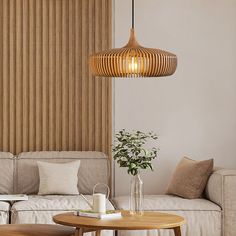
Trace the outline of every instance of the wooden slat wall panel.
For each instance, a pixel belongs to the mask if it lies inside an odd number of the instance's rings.
[[[112,115],[111,100],[111,80],[104,78],[94,78],[89,71],[88,62],[88,56],[95,51],[109,48],[111,44],[111,0],[0,0],[0,150],[11,152],[15,154],[25,151],[48,150],[96,150],[111,154],[111,136],[112,132],[111,123]]]

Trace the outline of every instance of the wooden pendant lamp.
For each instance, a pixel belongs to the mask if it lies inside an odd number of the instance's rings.
[[[108,50],[96,53],[90,56],[90,67],[92,72],[95,76],[106,77],[124,77],[128,78],[139,77],[159,77],[172,75],[175,71],[177,66],[177,56],[169,52],[158,49],[147,48],[143,47],[137,42],[135,34],[134,25],[134,0],[132,0],[132,26],[130,34],[130,38],[127,45],[121,48]]]

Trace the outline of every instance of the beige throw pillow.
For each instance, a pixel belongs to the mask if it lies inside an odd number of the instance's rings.
[[[37,165],[38,163],[40,181],[39,190],[38,194],[43,195],[52,194],[73,195],[79,194],[78,187],[77,188],[78,180],[78,172],[80,164],[80,160],[76,161],[75,161],[67,163],[53,163],[37,161]]]
[[[178,196],[189,199],[200,198],[204,190],[208,179],[213,170],[213,159],[206,160],[202,161],[195,161],[190,159],[186,157],[184,157],[177,166],[175,171],[172,177],[167,190],[167,194],[177,195]]]

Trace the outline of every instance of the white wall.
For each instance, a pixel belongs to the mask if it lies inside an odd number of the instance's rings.
[[[144,46],[161,48],[177,54],[178,58],[178,67],[176,72],[173,76],[164,78],[136,79],[114,79],[114,86],[115,91],[114,100],[115,109],[114,122],[116,132],[123,128],[157,132],[159,136],[159,144],[160,150],[158,159],[154,162],[155,172],[144,172],[145,193],[151,194],[158,193],[163,193],[172,172],[175,166],[182,156],[186,155],[192,158],[199,160],[213,157],[217,166],[236,168],[236,0],[229,0],[136,0],[136,29],[139,42]],[[115,27],[114,38],[116,47],[121,47],[127,42],[130,28],[130,0],[115,0]],[[129,190],[129,178],[125,170],[115,167],[115,179],[116,195],[128,194]]]

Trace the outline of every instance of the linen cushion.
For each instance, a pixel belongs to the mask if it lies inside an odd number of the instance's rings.
[[[184,198],[191,199],[197,198],[201,197],[202,194],[206,185],[208,179],[213,170],[213,159],[206,160],[202,161],[198,161],[192,160],[186,157],[184,157],[177,166],[175,171],[173,175],[167,190],[167,194],[171,194],[179,196]]]
[[[216,211],[221,212],[221,207],[214,203],[208,200],[202,198],[194,199],[187,199],[176,196],[170,195],[145,195],[144,197],[143,206],[143,210],[146,211],[205,211]],[[119,196],[112,199],[112,200],[116,208],[119,209],[128,210],[129,208],[129,196]]]
[[[7,202],[0,201],[0,225],[3,224],[9,224],[10,207],[10,204]]]
[[[37,162],[39,169],[40,182],[39,189],[39,193],[37,193],[41,195],[52,194],[64,194],[68,195],[79,194],[78,187],[77,188],[78,178],[78,172],[80,164],[79,160],[75,161],[66,163],[55,163],[43,162],[39,161]]]

